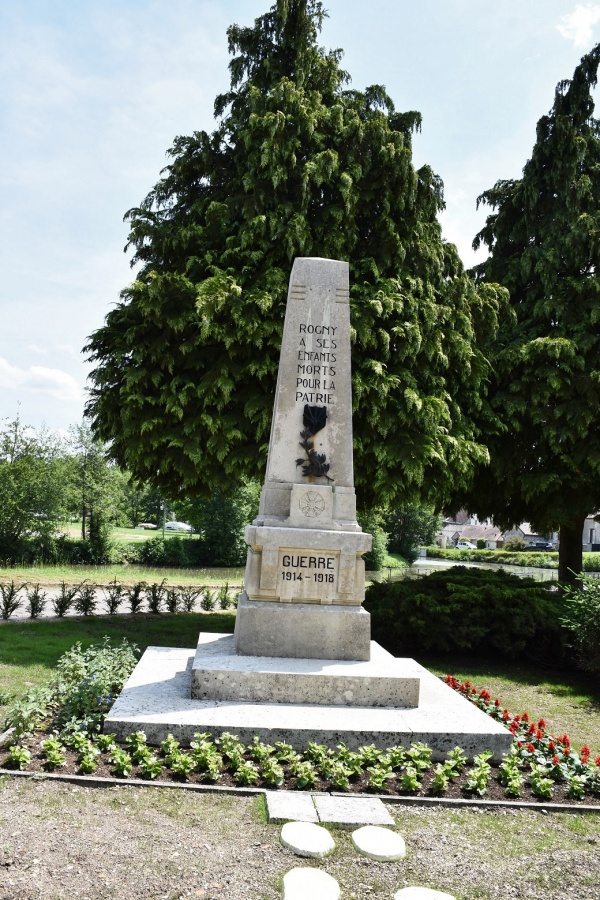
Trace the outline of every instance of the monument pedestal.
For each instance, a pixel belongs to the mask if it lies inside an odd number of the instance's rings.
[[[496,760],[509,750],[513,740],[510,732],[412,659],[396,659],[372,643],[372,662],[357,665],[379,667],[381,663],[399,679],[417,679],[420,684],[418,706],[396,707],[378,705],[374,698],[375,690],[380,696],[387,691],[381,673],[367,705],[349,704],[339,683],[344,705],[314,702],[318,696],[323,699],[320,688],[313,686],[299,702],[277,702],[277,672],[264,670],[265,660],[250,658],[257,669],[253,675],[249,668],[244,676],[249,680],[257,679],[256,700],[192,698],[192,679],[197,650],[149,646],[105,720],[104,730],[122,741],[136,730],[144,730],[150,744],[158,744],[170,733],[184,744],[190,744],[196,732],[209,732],[214,738],[225,732],[236,734],[245,745],[255,736],[268,743],[285,740],[301,753],[311,740],[332,747],[341,741],[354,750],[369,743],[385,749],[397,745],[407,748],[419,740],[433,748],[433,760],[443,760],[449,750],[459,745],[470,758],[485,750],[491,750]],[[291,676],[294,664],[301,661],[287,660],[287,675]],[[318,673],[297,672],[303,682]],[[231,642],[231,636],[206,635],[206,639],[219,641],[223,636]],[[244,658],[238,657],[237,667],[242,668]],[[221,662],[221,675],[226,670]]]
[[[370,648],[370,616],[361,606],[324,606],[307,603],[284,604],[249,600],[245,593],[239,597],[235,629],[236,651],[243,656],[272,657],[288,657],[292,659],[369,660]]]

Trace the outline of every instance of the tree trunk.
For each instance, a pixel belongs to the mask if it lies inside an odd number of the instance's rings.
[[[558,578],[560,583],[567,584],[575,584],[577,576],[582,572],[582,548],[583,528],[586,516],[582,514],[565,523],[560,525],[559,536],[559,565]]]

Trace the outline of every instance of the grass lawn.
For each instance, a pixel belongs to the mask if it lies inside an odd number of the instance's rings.
[[[79,640],[86,647],[107,635],[116,642],[125,637],[134,642],[143,650],[149,645],[195,647],[200,631],[231,633],[234,627],[235,613],[230,611],[212,613],[146,614],[26,621],[8,621],[0,625],[0,695],[21,694],[30,686],[44,682],[61,654]],[[513,714],[527,711],[534,719],[545,718],[549,730],[555,736],[567,732],[578,750],[585,743],[591,747],[593,757],[600,755],[600,685],[582,673],[549,669],[532,662],[482,661],[456,656],[419,657],[418,661],[440,676],[450,673],[463,680],[468,679],[478,688],[490,690]],[[5,709],[0,705],[0,721]]]
[[[578,672],[547,668],[532,662],[502,661],[476,661],[465,657],[455,656],[439,657],[419,657],[418,661],[439,676],[451,674],[462,680],[470,680],[476,688],[489,690],[512,714],[528,713],[533,721],[543,717],[547,723],[547,730],[556,736],[567,732],[578,750],[584,744],[589,744],[594,758],[600,754],[600,684],[588,674]]]

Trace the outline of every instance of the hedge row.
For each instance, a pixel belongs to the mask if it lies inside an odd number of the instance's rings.
[[[39,618],[50,604],[53,615],[62,618],[70,612],[85,616],[94,615],[103,611],[113,616],[125,606],[133,614],[146,611],[157,614],[165,611],[172,614],[180,611],[193,612],[199,605],[202,610],[209,611],[218,608],[223,610],[237,606],[237,597],[241,588],[230,588],[228,582],[216,589],[209,586],[167,585],[165,578],[162,582],[147,583],[142,580],[131,586],[122,585],[115,579],[107,585],[100,586],[85,580],[76,585],[61,583],[55,595],[51,597],[39,584],[18,584],[13,580],[7,583],[0,583],[0,615],[5,621],[20,609],[25,608],[30,618]],[[104,610],[98,605],[104,603]]]

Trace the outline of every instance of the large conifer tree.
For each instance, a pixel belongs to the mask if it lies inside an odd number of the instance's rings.
[[[350,263],[356,482],[365,504],[415,496],[439,500],[452,485],[467,483],[474,463],[487,457],[471,422],[488,369],[483,344],[493,334],[501,293],[486,285],[477,289],[465,273],[454,246],[443,241],[436,215],[443,206],[442,183],[427,166],[414,171],[410,135],[421,124],[418,112],[398,113],[382,86],[353,91],[340,64],[341,51],[327,52],[316,43],[324,14],[319,0],[280,0],[250,28],[229,28],[231,90],[215,102],[216,130],[175,139],[170,163],[140,208],[129,211],[130,242],[141,271],[86,348],[96,364],[87,412],[99,437],[111,442],[114,457],[138,477],[158,485],[165,494],[202,493],[217,485],[228,488],[245,476],[263,477],[289,275],[295,255],[348,259]]]
[[[519,180],[501,181],[479,199],[495,209],[474,244],[486,243],[492,255],[478,269],[479,278],[497,281],[509,289],[512,315],[503,319],[493,358],[494,379],[491,386],[487,438],[492,465],[481,469],[469,496],[458,498],[470,508],[505,525],[527,520],[543,532],[560,528],[559,578],[571,582],[582,565],[582,530],[585,517],[600,510],[600,197],[600,124],[593,116],[600,45],[582,59],[571,80],[558,83],[552,110],[538,122],[536,144]]]

